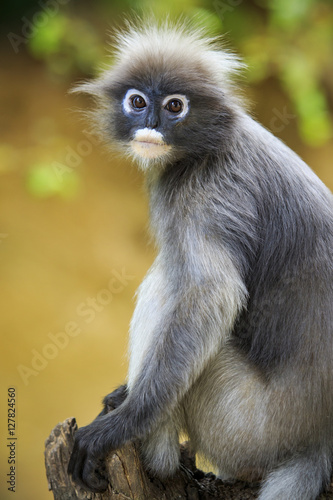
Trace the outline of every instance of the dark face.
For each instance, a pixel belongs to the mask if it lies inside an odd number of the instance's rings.
[[[125,78],[126,84],[118,83],[108,87],[108,94],[113,101],[112,127],[116,139],[129,147],[131,154],[146,166],[152,162],[156,161],[164,163],[189,155],[196,157],[203,156],[223,147],[223,141],[227,140],[232,124],[232,115],[225,103],[223,93],[204,81],[205,75],[180,75],[176,76],[167,71],[156,70],[148,75]]]
[[[134,154],[145,160],[161,158],[170,153],[174,144],[174,138],[176,127],[180,127],[182,123],[186,118],[190,110],[190,102],[186,95],[180,94],[160,95],[156,91],[147,89],[144,91],[133,88],[127,91],[122,102],[122,108],[125,122],[129,128],[128,129],[131,148]]]

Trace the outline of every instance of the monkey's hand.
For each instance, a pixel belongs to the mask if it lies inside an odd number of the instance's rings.
[[[81,428],[76,432],[74,445],[68,467],[68,472],[74,482],[81,487],[97,493],[105,491],[108,485],[108,482],[105,465],[105,460],[107,456],[111,451],[119,448],[124,442],[121,431],[121,423],[115,411],[106,415],[98,417],[90,424]]]
[[[104,397],[103,402],[104,407],[102,411],[100,413],[97,418],[106,414],[119,407],[125,400],[127,396],[127,385],[122,385],[112,392]]]

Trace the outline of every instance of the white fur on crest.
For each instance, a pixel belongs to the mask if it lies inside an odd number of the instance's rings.
[[[216,86],[224,88],[230,84],[234,75],[245,67],[238,57],[227,49],[221,47],[221,37],[207,37],[203,29],[195,29],[190,24],[185,22],[173,23],[167,20],[160,23],[153,20],[150,22],[144,21],[133,23],[127,23],[127,29],[119,31],[115,36],[114,53],[117,63],[124,64],[131,63],[136,53],[140,58],[148,60],[152,57],[170,57],[174,59],[176,68],[178,59],[183,59],[185,54],[188,59],[193,57],[193,61],[199,61],[203,67],[207,67],[209,74],[214,78]]]

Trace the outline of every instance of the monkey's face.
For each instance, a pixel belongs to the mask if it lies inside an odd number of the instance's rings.
[[[224,93],[209,83],[204,73],[187,67],[171,68],[155,64],[153,68],[146,67],[137,69],[133,68],[121,80],[108,86],[107,91],[111,105],[108,121],[110,133],[126,152],[136,160],[144,170],[154,165],[163,166],[185,157],[198,158],[223,147],[223,141],[227,141],[233,120],[231,112],[225,102]]]
[[[129,89],[126,93],[123,100],[122,105],[125,120],[130,126],[130,138],[129,145],[134,156],[145,162],[156,159],[160,160],[164,157],[169,157],[172,150],[172,137],[175,127],[179,127],[189,113],[190,105],[189,99],[184,94],[176,94],[164,96],[160,95],[148,90],[146,92],[136,89]]]
[[[209,42],[203,42],[198,34],[188,34],[185,28],[171,31],[167,28],[147,30],[143,25],[142,29],[129,29],[129,33],[119,36],[115,64],[95,82],[83,85],[82,89],[96,97],[102,102],[96,117],[99,128],[128,154],[136,159],[145,169],[155,165],[164,167],[180,159],[187,158],[190,162],[197,159],[201,160],[208,154],[223,150],[232,137],[234,122],[234,102],[230,104],[229,75],[239,64],[230,56],[214,49]]]

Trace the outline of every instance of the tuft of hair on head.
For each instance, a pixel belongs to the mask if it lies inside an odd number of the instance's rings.
[[[206,28],[195,26],[191,20],[183,19],[174,22],[167,19],[159,21],[152,17],[148,19],[137,19],[133,21],[126,20],[126,29],[116,31],[113,44],[115,58],[118,63],[131,62],[132,55],[140,52],[140,59],[152,60],[157,57],[166,58],[181,62],[185,57],[188,63],[196,64],[201,63],[213,77],[217,86],[225,86],[231,83],[245,67],[239,57],[226,48],[223,36],[210,36]]]
[[[107,82],[113,80],[112,76],[116,74],[120,67],[130,66],[135,61],[173,60],[176,66],[177,62],[185,61],[190,65],[196,66],[200,63],[212,78],[217,87],[225,90],[233,85],[234,81],[246,67],[239,57],[226,47],[224,36],[210,36],[207,30],[202,27],[196,27],[191,20],[181,19],[174,21],[167,19],[160,21],[151,16],[147,18],[137,18],[133,20],[125,19],[124,27],[115,29],[110,43],[113,62],[109,67],[104,69],[95,81],[86,81],[74,87],[71,92],[83,92],[96,97],[103,95]]]

